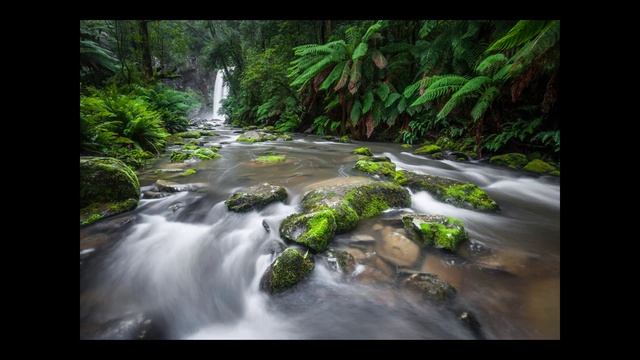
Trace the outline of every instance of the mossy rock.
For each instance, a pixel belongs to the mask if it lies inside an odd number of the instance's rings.
[[[293,140],[293,136],[290,134],[288,134],[284,133],[286,134],[281,134],[277,136],[277,140],[280,141],[291,141]]]
[[[196,183],[182,184],[165,180],[160,179],[155,182],[154,185],[158,192],[162,192],[169,193],[189,191],[194,192],[199,192],[204,191],[209,188],[207,183]]]
[[[374,175],[385,176],[390,178],[394,177],[396,171],[396,167],[394,163],[385,158],[381,158],[367,157],[368,158],[363,158],[357,161],[354,167],[354,169]]]
[[[554,176],[558,176],[559,178],[560,174],[560,170],[556,170],[552,171],[548,174]]]
[[[438,160],[442,160],[444,158],[444,154],[441,152],[438,152],[431,154],[431,158]]]
[[[355,149],[354,149],[352,153],[358,155],[368,156],[372,157],[373,155],[373,153],[366,147],[360,147]]]
[[[513,169],[519,169],[525,166],[528,162],[527,158],[524,154],[518,153],[507,153],[509,154],[497,155],[490,158],[490,163],[498,165],[505,166],[509,167]]]
[[[287,159],[285,155],[277,154],[265,154],[267,155],[263,155],[256,158],[255,161],[266,164],[274,164],[278,163],[283,162]]]
[[[185,138],[200,138],[202,135],[203,134],[199,131],[185,131],[187,132],[182,132],[174,134],[178,137]]]
[[[250,126],[246,126],[242,128],[242,129],[246,131],[249,130],[255,130],[259,127],[252,125]]]
[[[527,164],[523,169],[527,171],[542,174],[551,174],[557,171],[556,167],[542,160],[538,159],[534,159]]]
[[[193,152],[193,157],[195,157],[201,160],[210,160],[218,158],[222,156],[217,153],[211,148],[199,148]]]
[[[411,198],[408,191],[402,187],[396,184],[388,182],[375,182],[373,183],[358,186],[346,192],[344,199],[351,208],[355,210],[356,214],[361,218],[367,218],[375,216],[390,208],[398,207],[402,208],[411,206]]]
[[[140,188],[138,178],[134,171],[123,162],[115,158],[101,157],[80,157],[80,225],[87,225],[103,218],[130,210],[137,206],[140,196]]]
[[[196,169],[190,168],[192,169],[188,169],[178,175],[184,177],[192,175],[197,173],[197,169]]]
[[[499,208],[496,202],[489,197],[487,193],[476,185],[438,176],[418,174],[402,170],[395,172],[394,182],[402,186],[406,186],[415,191],[426,191],[439,200],[459,207],[484,211],[495,211]]]
[[[250,143],[269,141],[276,140],[278,136],[273,134],[266,134],[266,133],[253,130],[244,133],[237,138],[237,142]]]
[[[115,158],[101,157],[80,157],[80,207],[82,208],[94,203],[118,202],[130,199],[138,200],[140,196],[140,186],[137,176],[134,171],[123,162]]]
[[[413,148],[413,145],[409,144],[401,144],[401,146],[400,144],[401,148],[405,149],[409,149]]]
[[[439,215],[423,215],[418,214],[414,215],[405,215],[402,219],[404,225],[407,232],[415,241],[424,246],[430,246],[451,251],[455,251],[460,243],[468,239],[468,236],[465,231],[463,222],[456,218]]]
[[[439,146],[434,144],[427,144],[415,150],[414,153],[415,154],[421,155],[426,154],[431,154],[439,152],[443,151],[441,150],[443,149]]]
[[[441,280],[437,275],[426,273],[417,273],[411,275],[403,281],[403,285],[407,288],[417,292],[426,300],[441,304],[453,299],[456,294],[455,288],[445,281]]]
[[[341,136],[338,141],[342,143],[350,143],[351,141],[350,137],[347,135],[343,135],[345,136]]]
[[[261,279],[260,284],[261,289],[272,294],[279,293],[292,287],[308,276],[314,268],[315,264],[311,254],[306,251],[304,252],[300,249],[289,247],[283,251],[269,267]]]
[[[267,132],[273,132],[275,129],[275,127],[273,126],[265,126],[260,130]]]
[[[252,186],[242,191],[236,192],[229,197],[225,202],[225,204],[230,211],[239,212],[246,212],[252,210],[259,210],[276,201],[284,201],[287,197],[287,193],[285,188],[267,183],[263,183],[263,184]]]
[[[181,148],[184,150],[196,150],[200,148],[198,144],[190,143],[185,145]]]
[[[186,160],[196,158],[202,160],[210,160],[222,157],[216,152],[217,148],[212,148],[200,147],[193,145],[187,145],[183,148],[187,150],[175,151],[171,153],[170,160],[172,162],[183,162]]]
[[[336,233],[344,233],[356,227],[359,220],[359,217],[355,211],[348,203],[344,202],[341,196],[328,196],[320,191],[314,191],[306,194],[302,201],[304,211],[308,213],[309,212],[328,210],[332,212],[336,223]]]
[[[335,233],[336,225],[334,214],[332,210],[323,210],[304,214],[293,214],[283,220],[280,229],[280,234],[283,239],[301,244],[315,252],[321,252],[327,249]]]

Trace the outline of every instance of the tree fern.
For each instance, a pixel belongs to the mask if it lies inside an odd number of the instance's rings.
[[[478,64],[475,70],[481,74],[487,75],[492,73],[498,67],[505,64],[508,60],[506,56],[501,53],[491,55],[487,57]]]
[[[489,52],[506,50],[520,46],[526,43],[534,38],[548,25],[548,21],[542,20],[521,20],[512,27],[506,35],[494,42],[486,51]]]
[[[475,105],[471,111],[471,115],[474,121],[476,121],[483,117],[485,113],[492,103],[497,97],[499,94],[499,89],[494,86],[487,88],[477,101]]]
[[[424,94],[411,104],[411,107],[414,107],[443,96],[453,91],[460,89],[468,80],[466,77],[455,75],[449,75],[440,78],[432,83],[425,91]]]
[[[331,72],[323,82],[319,88],[321,90],[326,90],[337,80],[338,80],[341,75],[344,68],[347,63],[343,62],[338,64],[333,68]]]

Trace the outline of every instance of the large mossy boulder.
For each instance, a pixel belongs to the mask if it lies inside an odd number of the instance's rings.
[[[538,159],[534,159],[527,164],[523,169],[527,171],[542,174],[549,174],[558,176],[559,172],[556,167],[542,160]]]
[[[120,160],[106,157],[80,157],[80,221],[82,225],[90,224],[102,218],[133,209],[137,206],[140,195],[140,188],[137,176],[133,170]]]
[[[440,279],[437,275],[428,273],[417,273],[411,275],[403,281],[403,285],[407,288],[417,292],[426,300],[432,301],[438,303],[443,303],[451,299],[455,296],[456,292],[455,288],[448,283]]]
[[[490,163],[503,166],[506,166],[513,169],[519,169],[525,166],[528,162],[526,155],[519,153],[507,153],[509,154],[497,155],[490,158]]]
[[[283,220],[280,229],[280,235],[284,240],[292,241],[311,249],[314,253],[322,252],[328,248],[330,242],[333,238],[336,228],[336,223],[333,210],[322,210],[315,212],[291,215]]]
[[[263,184],[252,186],[242,191],[234,192],[225,202],[225,204],[230,211],[239,212],[246,212],[252,210],[259,210],[276,201],[284,201],[287,197],[287,193],[285,187],[264,183]]]
[[[383,177],[393,178],[396,171],[396,165],[387,158],[381,157],[367,157],[359,160],[355,163],[354,169],[374,175],[385,176]]]
[[[402,221],[408,234],[417,242],[425,246],[430,246],[451,251],[455,251],[459,244],[469,238],[464,228],[463,222],[456,218],[439,215],[430,215],[412,214],[403,216]]]
[[[487,193],[474,184],[462,182],[447,178],[430,175],[418,174],[411,172],[400,170],[395,173],[394,181],[399,185],[406,186],[415,191],[426,191],[439,200],[460,207],[485,211],[494,211],[498,209],[497,203],[489,197]]]
[[[261,279],[260,284],[261,289],[272,294],[281,292],[295,285],[308,276],[314,268],[315,264],[311,254],[300,249],[289,247],[283,251],[269,267]]]
[[[302,202],[302,213],[292,215],[285,219],[281,225],[280,232],[283,239],[296,242],[310,248],[315,252],[320,252],[325,250],[336,233],[343,233],[356,227],[359,219],[379,215],[382,211],[395,207],[409,207],[411,202],[409,191],[398,185],[390,182],[381,182],[362,177],[351,177],[326,180],[310,187],[303,197]]]

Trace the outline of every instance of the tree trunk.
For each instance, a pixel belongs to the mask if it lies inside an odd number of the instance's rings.
[[[324,20],[323,24],[324,42],[326,43],[331,35],[331,20]]]
[[[483,117],[478,120],[478,123],[476,129],[475,139],[476,145],[476,150],[478,158],[482,158],[482,151],[481,147],[482,133],[483,123],[484,117]]]
[[[149,21],[145,20],[138,21],[141,38],[142,58],[143,72],[147,81],[152,78],[153,74],[152,64],[149,44],[148,25],[147,27],[148,22]]]

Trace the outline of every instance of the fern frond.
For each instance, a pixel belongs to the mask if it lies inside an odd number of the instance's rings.
[[[506,50],[520,46],[533,39],[548,25],[548,21],[544,20],[521,20],[515,25],[501,38],[495,41],[486,51],[487,52]]]
[[[485,113],[492,103],[497,97],[499,94],[499,89],[496,87],[488,87],[480,97],[471,111],[472,118],[476,121],[483,117]]]
[[[331,72],[323,82],[319,88],[321,90],[327,90],[340,76],[347,62],[343,62],[336,65]]]
[[[428,36],[437,26],[438,24],[438,20],[428,20],[423,22],[423,24],[419,31],[419,36],[420,38],[424,38]]]
[[[485,75],[489,74],[498,67],[504,64],[508,61],[507,57],[501,53],[496,53],[498,54],[491,55],[487,57],[479,63],[475,70],[479,73]]]

